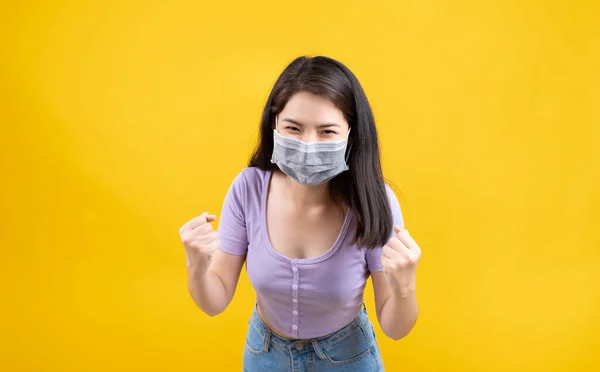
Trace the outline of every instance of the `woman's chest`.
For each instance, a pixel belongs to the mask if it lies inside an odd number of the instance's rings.
[[[254,288],[261,296],[275,300],[280,299],[286,303],[292,300],[295,296],[302,301],[328,301],[344,303],[362,293],[368,276],[368,272],[364,252],[352,245],[345,244],[345,238],[334,252],[313,259],[288,259],[277,252],[268,248],[263,239],[250,243],[246,259],[246,267],[249,278]]]
[[[302,213],[294,213],[289,211],[284,208],[278,208],[276,203],[271,203],[267,209],[266,227],[270,244],[275,250],[284,256],[294,259],[310,259],[324,254],[334,246],[342,228],[344,220],[344,215],[342,211],[336,210],[319,213],[308,214]]]

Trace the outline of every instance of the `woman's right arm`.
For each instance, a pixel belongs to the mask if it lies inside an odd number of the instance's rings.
[[[188,289],[194,301],[204,312],[210,316],[214,316],[219,314],[224,311],[231,301],[234,295],[242,268],[245,260],[245,256],[230,254],[218,249],[212,255],[210,264],[204,263],[199,266],[209,266],[204,270],[200,267],[192,266],[188,267]]]
[[[218,232],[212,229],[211,222],[215,221],[216,216],[204,213],[188,222],[181,228],[180,233],[186,250],[188,277],[188,287],[193,300],[206,314],[213,316],[223,312],[233,298],[245,259],[249,243],[246,226],[247,194],[247,177],[253,174],[243,170],[233,181],[226,195],[221,212]]]
[[[233,297],[245,259],[245,255],[234,255],[218,249],[221,243],[216,232],[212,228],[211,223],[217,217],[203,212],[201,215],[187,222],[180,230],[180,235],[185,248],[186,256],[186,266],[188,274],[188,289],[194,301],[206,314],[213,316],[223,312],[231,301]]]

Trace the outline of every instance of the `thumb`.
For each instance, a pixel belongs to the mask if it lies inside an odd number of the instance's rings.
[[[210,223],[211,222],[212,222],[216,220],[216,216],[212,214],[207,214],[206,217],[206,221]]]
[[[402,228],[400,226],[396,225],[394,225],[394,230],[395,234],[397,234],[401,232],[402,230]]]

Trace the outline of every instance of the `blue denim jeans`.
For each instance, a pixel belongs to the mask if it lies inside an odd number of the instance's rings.
[[[293,340],[284,338],[273,333],[261,319],[257,312],[256,306],[249,322],[243,358],[243,372],[277,372],[282,371],[305,372],[319,372],[323,371],[332,372],[379,372],[384,370],[380,353],[376,340],[373,326],[367,315],[364,305],[358,316],[349,324],[343,328],[331,334],[318,338],[307,340]]]

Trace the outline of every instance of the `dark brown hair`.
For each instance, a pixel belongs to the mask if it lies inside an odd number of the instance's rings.
[[[328,98],[340,109],[351,128],[349,141],[351,148],[348,161],[349,170],[333,178],[328,185],[332,199],[340,199],[349,206],[357,224],[354,240],[360,247],[373,248],[385,245],[393,229],[393,219],[386,191],[381,165],[378,137],[371,107],[359,82],[353,73],[341,62],[322,56],[315,57],[299,57],[286,67],[276,82],[268,98],[261,118],[259,142],[248,165],[267,171],[278,170],[277,165],[270,162],[273,149],[273,132],[275,116],[281,112],[290,98],[296,93],[303,91]]]

